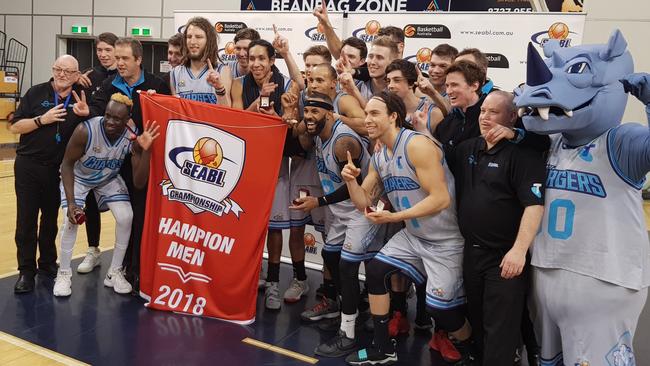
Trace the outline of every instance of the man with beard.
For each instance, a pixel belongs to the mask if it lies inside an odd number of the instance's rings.
[[[214,104],[230,106],[230,88],[232,79],[229,67],[222,63],[218,55],[218,36],[215,29],[209,21],[202,17],[194,17],[188,21],[183,32],[185,40],[182,44],[182,51],[183,57],[181,65],[177,66],[171,71],[170,80],[170,87],[173,95],[178,95],[183,98]]]
[[[318,161],[318,171],[325,196],[320,197],[310,196],[298,200],[299,204],[291,207],[307,211],[326,205],[331,215],[331,220],[327,225],[327,239],[322,252],[324,264],[332,275],[334,281],[338,281],[341,295],[341,323],[339,332],[336,336],[316,348],[315,354],[326,357],[338,357],[348,354],[356,348],[355,333],[355,321],[358,315],[359,289],[358,270],[361,262],[372,258],[381,245],[382,235],[378,235],[381,227],[370,223],[354,206],[349,197],[346,186],[341,176],[341,170],[346,163],[348,158],[366,170],[370,159],[367,149],[367,142],[342,122],[334,118],[332,100],[326,95],[312,91],[305,102],[303,126],[299,126],[300,130],[304,128],[309,136],[313,137]],[[302,313],[301,317],[305,320],[312,321],[338,316],[337,294],[330,291],[318,306]],[[330,310],[325,313],[322,309]]]

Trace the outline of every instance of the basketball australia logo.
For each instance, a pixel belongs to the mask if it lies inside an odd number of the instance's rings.
[[[195,122],[172,120],[168,122],[165,145],[165,167],[169,179],[161,182],[163,196],[169,200],[183,203],[195,214],[208,211],[218,216],[226,215],[232,212],[238,219],[243,210],[236,202],[229,197],[239,182],[243,168],[245,153],[245,142],[240,138],[218,128]]]

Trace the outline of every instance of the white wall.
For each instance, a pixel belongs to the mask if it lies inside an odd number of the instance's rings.
[[[152,30],[152,38],[166,39],[174,33],[173,18],[173,10],[239,10],[240,0],[142,0],[138,1],[128,0],[0,0],[0,29],[7,33],[8,38],[14,37],[29,47],[26,71],[23,84],[25,90],[33,84],[45,81],[49,77],[51,64],[55,58],[56,49],[55,38],[57,34],[70,34],[72,24],[82,24],[91,25],[93,34],[109,31],[123,37],[132,26],[149,26]],[[650,71],[650,51],[647,47],[647,35],[650,30],[650,2],[635,0],[619,0],[614,7],[611,2],[588,0],[584,2],[588,13],[585,29],[584,43],[604,43],[613,29],[618,28],[623,31],[635,60],[637,71]],[[646,122],[643,106],[632,98],[629,103],[624,120]]]
[[[28,47],[27,63],[23,80],[23,93],[32,85],[46,81],[51,76],[50,67],[56,56],[56,35],[71,35],[71,26],[75,24],[91,26],[93,35],[109,31],[119,36],[125,36],[132,26],[144,26],[152,29],[152,39],[166,39],[174,33],[173,18],[173,10],[239,10],[240,0],[141,0],[137,1],[129,0],[0,0],[0,29],[6,33],[8,39],[13,37]]]

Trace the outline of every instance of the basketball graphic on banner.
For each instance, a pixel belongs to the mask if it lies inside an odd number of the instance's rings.
[[[431,61],[432,51],[430,48],[424,47],[420,48],[416,54],[416,59],[418,64],[423,63],[428,63]]]
[[[378,34],[381,28],[380,24],[377,20],[372,20],[367,23],[365,27],[365,31],[366,35],[373,36]]]
[[[548,34],[549,38],[553,39],[562,40],[566,39],[567,38],[569,34],[569,30],[568,26],[564,23],[560,22],[556,22],[549,27]]]
[[[199,164],[211,167],[212,168],[218,168],[221,164],[223,160],[223,153],[222,148],[219,143],[215,140],[211,138],[207,137],[203,137],[197,141],[194,147],[194,161]]]

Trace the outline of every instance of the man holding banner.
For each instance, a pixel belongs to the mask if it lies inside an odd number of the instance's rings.
[[[144,118],[159,120],[161,137],[153,142],[149,194],[143,237],[141,291],[142,296],[150,300],[146,306],[157,309],[214,317],[245,324],[253,322],[255,315],[258,272],[252,269],[260,268],[260,264],[273,195],[281,160],[286,126],[279,118],[218,107],[214,105],[158,95],[142,94]]]

